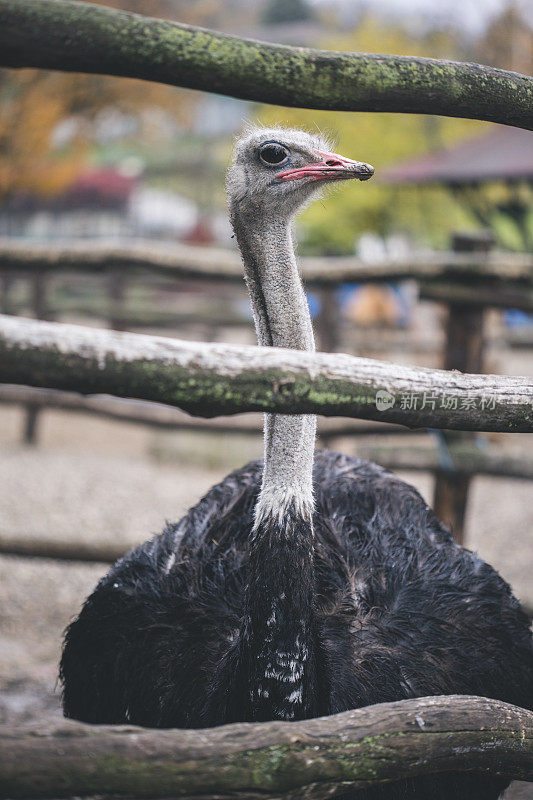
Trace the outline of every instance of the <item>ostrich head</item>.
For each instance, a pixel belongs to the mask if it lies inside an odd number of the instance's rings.
[[[332,183],[350,179],[369,180],[375,171],[371,165],[349,159],[331,152],[329,143],[321,137],[299,130],[276,128],[256,128],[238,141],[233,154],[233,161],[228,173],[227,187],[231,214],[273,215],[290,217],[315,194],[317,189]]]

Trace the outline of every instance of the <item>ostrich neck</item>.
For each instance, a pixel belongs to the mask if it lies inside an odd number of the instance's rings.
[[[251,533],[242,660],[244,683],[247,687],[248,720],[300,719],[315,715],[317,707],[312,606],[315,590],[313,531],[312,524],[313,502],[312,477],[316,417],[269,414],[265,416],[265,457],[262,483],[255,511],[255,526]],[[259,344],[310,351],[314,350],[312,325],[305,295],[298,272],[290,230],[290,221],[275,223],[266,219],[250,218],[234,214],[232,221],[243,258],[246,280],[250,294]]]
[[[233,215],[233,225],[243,258],[245,276],[251,299],[258,341],[260,345],[311,351],[315,349],[311,320],[295,257],[289,220],[274,221],[255,217],[250,219],[245,215]],[[264,518],[284,519],[288,508],[292,506],[302,517],[310,519],[313,508],[312,473],[316,425],[316,416],[266,414],[265,419],[265,461],[262,485],[256,509],[256,525]]]

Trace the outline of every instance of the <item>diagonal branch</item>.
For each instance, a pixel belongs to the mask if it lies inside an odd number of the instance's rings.
[[[345,416],[399,423],[407,426],[514,432],[533,432],[533,378],[489,375],[475,375],[403,366],[340,354],[311,353],[273,348],[202,343],[0,316],[0,381],[74,391],[86,394],[103,393],[165,403],[199,416],[227,415],[247,411],[267,411],[283,413],[314,413],[329,416]]]
[[[330,797],[339,790],[358,790],[408,777],[454,771],[490,773],[512,779],[533,780],[533,713],[499,701],[469,696],[437,696],[380,704],[331,716],[294,723],[280,722],[229,725],[207,730],[149,730],[131,727],[94,726],[62,721],[42,730],[8,727],[0,728],[0,798],[51,798],[100,796],[202,798],[245,800],[304,797],[316,800]]]
[[[32,67],[132,77],[279,105],[347,111],[377,111],[434,114],[481,119],[533,129],[533,78],[476,64],[404,56],[324,51],[262,43],[176,23],[71,0],[0,0],[0,67]]]

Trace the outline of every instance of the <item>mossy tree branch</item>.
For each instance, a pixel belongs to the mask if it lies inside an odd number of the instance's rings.
[[[340,354],[306,353],[291,350],[190,342],[150,336],[0,316],[0,381],[74,391],[86,394],[103,393],[165,403],[182,409],[194,415],[207,417],[249,411],[266,411],[284,413],[314,413],[329,416],[344,416],[398,423],[411,427],[427,427],[488,431],[533,432],[533,378],[467,374],[402,366]]]
[[[463,696],[440,696],[380,704],[327,717],[295,723],[277,722],[229,725],[208,730],[149,730],[130,727],[92,726],[66,721],[41,730],[7,727],[0,729],[0,798],[51,798],[103,796],[138,798],[164,797],[262,800],[301,797],[320,800],[340,791],[358,790],[408,777],[452,771],[488,772],[512,779],[533,780],[533,713],[495,700]]]
[[[33,407],[42,410],[57,410],[94,416],[119,422],[147,425],[157,429],[171,431],[182,430],[256,437],[263,437],[263,416],[259,414],[248,414],[230,418],[224,417],[207,419],[195,418],[175,408],[157,403],[112,397],[104,395],[87,396],[77,393],[18,385],[0,384],[0,404],[20,405]],[[376,423],[370,424],[356,420],[338,420],[320,419],[319,433],[329,438],[350,437],[413,435],[428,435],[424,428],[409,432],[402,426]]]
[[[262,43],[176,23],[71,0],[0,0],[0,67],[32,67],[132,77],[228,95],[254,101],[309,108],[352,111],[377,111],[434,114],[487,120],[533,129],[533,78],[481,65],[405,56],[324,51]]]

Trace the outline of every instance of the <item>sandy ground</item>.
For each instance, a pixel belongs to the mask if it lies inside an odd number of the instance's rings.
[[[73,539],[96,543],[111,540],[127,548],[160,530],[166,519],[176,519],[231,468],[261,453],[260,439],[239,443],[224,438],[210,444],[210,469],[203,466],[206,440],[185,434],[171,436],[155,434],[135,425],[113,423],[51,411],[41,417],[38,448],[20,446],[21,410],[0,407],[0,531],[10,536]],[[105,570],[105,565],[84,565],[0,556],[0,722],[31,722],[37,725],[60,714],[56,679],[62,631]],[[467,522],[468,545],[499,569],[521,599],[533,608],[533,510],[531,482],[479,478],[474,481]],[[429,476],[414,474],[402,476],[415,484],[430,501],[433,484]],[[515,784],[507,798],[533,798],[533,785]],[[170,450],[183,454],[173,461],[157,459],[153,456]]]

